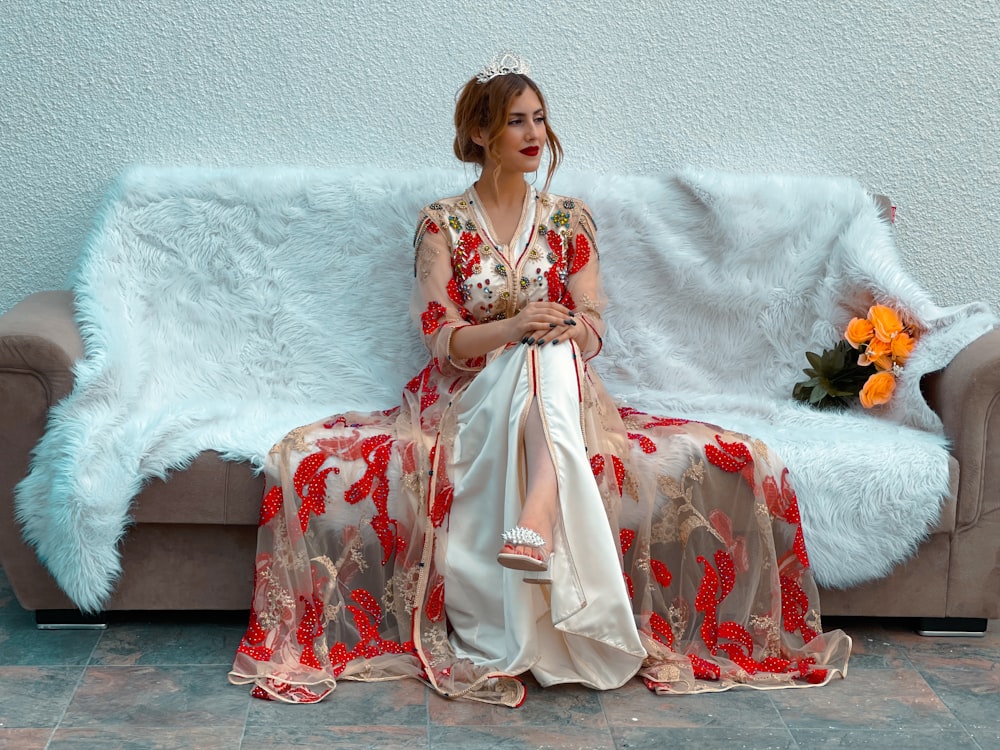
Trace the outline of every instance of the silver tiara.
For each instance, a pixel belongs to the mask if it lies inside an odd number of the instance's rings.
[[[527,61],[511,52],[506,52],[493,58],[489,65],[483,68],[476,76],[478,83],[485,83],[496,77],[511,74],[529,75],[531,71]]]

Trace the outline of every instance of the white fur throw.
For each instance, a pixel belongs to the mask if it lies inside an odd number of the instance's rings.
[[[72,280],[87,355],[77,364],[75,391],[52,410],[46,434],[35,450],[32,472],[17,488],[18,515],[26,537],[72,599],[84,609],[99,609],[120,571],[117,544],[127,529],[129,505],[145,481],[183,467],[205,448],[260,466],[271,444],[293,427],[339,411],[392,407],[406,381],[427,357],[407,313],[412,279],[412,237],[420,206],[464,189],[469,176],[461,171],[266,170],[136,169],[124,175],[109,197]],[[912,552],[936,520],[949,487],[949,458],[939,422],[920,397],[919,377],[946,364],[961,348],[996,324],[993,314],[981,304],[941,310],[901,269],[890,233],[869,196],[853,181],[686,172],[660,177],[616,177],[564,173],[553,190],[585,198],[596,217],[612,330],[596,363],[610,391],[645,411],[700,418],[761,437],[783,456],[795,478],[815,575],[827,586],[847,586],[883,575]],[[805,364],[804,352],[833,345],[850,316],[864,315],[873,300],[899,306],[928,329],[909,362],[891,406],[880,414],[819,412],[790,400],[790,393]]]

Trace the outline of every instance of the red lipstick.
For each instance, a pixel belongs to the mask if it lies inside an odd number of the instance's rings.
[[[524,154],[530,157],[537,156],[540,150],[538,146],[533,146],[521,150],[520,153]]]

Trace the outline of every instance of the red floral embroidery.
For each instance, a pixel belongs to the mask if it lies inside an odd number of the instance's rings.
[[[688,654],[687,657],[692,665],[694,676],[698,679],[716,681],[720,679],[721,673],[721,668],[717,665],[702,658],[694,654]]]
[[[714,438],[722,450],[711,444],[705,445],[705,453],[710,463],[729,473],[740,473],[752,489],[755,485],[753,470],[753,460],[749,448],[741,441],[726,442],[717,434]]]
[[[262,501],[258,525],[263,526],[275,517],[283,505],[283,493],[280,485],[273,485],[266,494]]]
[[[621,529],[619,534],[620,538],[620,543],[622,555],[626,554],[634,542],[636,537],[636,532],[630,529]],[[630,600],[634,599],[634,585],[631,577],[628,572],[623,571],[623,575],[628,595]]]
[[[808,597],[796,579],[783,574],[780,578],[782,618],[784,630],[791,633],[799,632],[807,644],[817,635],[816,631],[809,627],[804,619],[809,607]]]
[[[435,622],[441,622],[444,616],[444,590],[445,583],[443,577],[439,577],[437,581],[431,589],[429,594],[425,611],[430,621]]]
[[[549,230],[546,236],[550,248],[556,259],[546,273],[548,300],[563,304],[571,309],[575,309],[575,304],[567,304],[569,295],[565,284],[566,272],[566,261],[563,240],[561,236],[553,230]]]
[[[323,611],[323,602],[315,594],[310,601],[303,596],[299,596],[304,608],[304,613],[299,623],[296,633],[296,640],[303,647],[299,660],[302,665],[321,670],[322,666],[315,651],[315,642],[324,632],[320,618]]]
[[[623,555],[628,552],[636,537],[636,532],[629,529],[620,529],[620,538],[621,550]]]
[[[595,477],[599,477],[604,470],[605,466],[605,458],[600,454],[595,454],[590,461],[592,471]]]
[[[426,226],[427,231],[435,234],[439,233],[440,229],[438,225],[433,221],[428,219]]]
[[[589,241],[585,235],[581,233],[576,236],[575,244],[571,245],[570,251],[569,274],[575,274],[585,266],[589,260],[591,248]]]
[[[475,273],[481,265],[481,259],[478,249],[482,243],[482,238],[476,233],[464,231],[460,236],[453,255],[453,259],[455,274],[463,282]]]
[[[644,425],[644,429],[649,429],[657,427],[678,426],[684,425],[690,423],[690,420],[677,418],[663,417],[651,417],[646,413],[638,410],[632,407],[619,407],[618,411],[622,419],[626,420],[630,418],[648,418]]]
[[[746,546],[745,535],[734,536],[731,519],[722,511],[714,508],[708,515],[708,520],[715,529],[724,540],[728,551],[732,556],[735,567],[741,573],[749,570],[750,561]]]
[[[651,439],[644,435],[637,433],[628,433],[628,438],[638,442],[643,452],[647,454],[651,454],[657,451],[656,445]]]
[[[294,474],[293,483],[297,494],[301,501],[298,516],[302,532],[307,532],[310,514],[322,515],[325,511],[325,498],[327,478],[335,469],[331,466],[319,472],[318,469],[329,456],[324,452],[317,452],[302,459]]]
[[[619,457],[612,455],[611,457],[614,473],[618,488],[619,495],[623,495],[625,476],[626,475],[624,464]]]
[[[264,645],[267,633],[260,624],[256,610],[251,609],[249,626],[237,650],[246,654],[257,661],[269,661],[273,654],[273,649],[269,648]],[[255,579],[255,590],[258,584]]]
[[[664,588],[669,587],[672,581],[672,575],[670,571],[662,561],[654,559],[650,559],[650,567],[657,582]]]
[[[712,567],[708,560],[702,556],[697,556],[697,562],[702,565],[704,572],[695,600],[695,609],[704,614],[701,630],[702,639],[713,653],[718,641],[718,623],[717,614],[718,606],[732,591],[735,581],[735,574],[731,557],[723,550],[717,550],[714,555],[714,560],[718,569]]]
[[[362,455],[367,465],[365,474],[345,491],[345,501],[355,505],[371,495],[377,513],[371,520],[371,526],[380,542],[383,552],[382,564],[385,565],[394,551],[403,551],[405,547],[405,540],[397,535],[398,521],[388,516],[388,506],[389,483],[387,475],[388,464],[395,441],[390,435],[380,434],[365,439],[361,445]]]
[[[436,332],[439,327],[439,320],[446,315],[446,309],[441,303],[432,300],[428,304],[427,309],[421,315],[423,335],[430,335]]]
[[[674,641],[674,637],[673,632],[668,622],[661,616],[653,611],[650,617],[650,629],[655,639],[670,648],[672,648]]]
[[[429,463],[432,468],[432,476],[436,478],[434,499],[431,509],[431,519],[434,527],[440,527],[449,513],[454,496],[454,488],[447,475],[445,450],[436,444],[431,450],[429,458]]]
[[[776,482],[770,475],[761,483],[766,504],[773,517],[779,518],[796,527],[795,537],[793,543],[793,550],[801,565],[807,569],[810,565],[804,538],[797,498],[788,478],[788,472],[787,468],[782,471],[780,491]]]
[[[351,591],[351,597],[358,606],[348,604],[346,608],[351,615],[356,629],[359,634],[359,639],[356,647],[348,651],[344,643],[336,643],[330,652],[331,664],[342,665],[353,659],[360,657],[369,659],[388,653],[393,654],[412,653],[415,649],[412,640],[401,643],[382,638],[378,631],[383,616],[381,608],[376,598],[367,590],[358,588]],[[343,669],[341,665],[337,675]]]

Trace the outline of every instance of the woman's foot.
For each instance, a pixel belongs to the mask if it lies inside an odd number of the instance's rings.
[[[549,559],[549,553],[546,547],[547,542],[540,534],[532,529],[522,526],[516,526],[502,534],[503,547],[497,558],[499,564],[508,568],[525,571],[544,571],[548,569]]]

